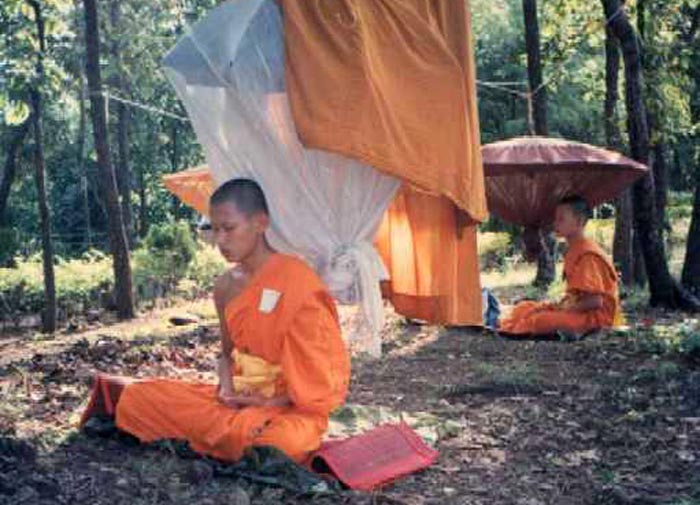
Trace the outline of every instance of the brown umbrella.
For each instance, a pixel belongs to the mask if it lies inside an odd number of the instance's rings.
[[[551,224],[557,202],[566,196],[577,195],[584,197],[592,207],[612,199],[629,186],[638,178],[648,172],[648,167],[620,154],[591,145],[560,139],[534,136],[516,138],[484,145],[482,151],[488,205],[491,212],[507,222],[532,228],[538,228]]]

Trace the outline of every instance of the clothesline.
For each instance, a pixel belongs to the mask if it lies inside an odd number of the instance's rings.
[[[529,102],[551,82],[554,78],[559,76],[560,72],[566,61],[562,61],[557,67],[555,71],[533,90],[519,91],[510,88],[515,87],[529,87],[528,81],[485,81],[477,80],[476,84],[481,87],[498,90],[524,99]],[[186,117],[149,105],[121,97],[108,90],[104,90],[100,93],[108,102],[111,100],[133,107],[166,117],[189,123],[191,121]],[[625,6],[620,6],[611,16],[605,19],[605,26],[607,26],[623,13]]]
[[[96,95],[101,95],[108,101],[112,100],[118,102],[156,114],[189,123],[189,119],[171,112],[152,106],[121,97],[108,90],[103,90]]]

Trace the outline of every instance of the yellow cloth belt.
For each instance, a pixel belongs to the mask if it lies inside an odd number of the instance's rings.
[[[281,366],[271,364],[262,358],[234,350],[232,356],[234,367],[233,385],[235,393],[244,394],[257,394],[267,398],[280,395],[284,393],[286,389],[282,376]]]

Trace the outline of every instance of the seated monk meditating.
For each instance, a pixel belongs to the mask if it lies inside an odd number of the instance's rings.
[[[554,227],[555,233],[566,240],[568,247],[564,260],[564,276],[566,283],[566,293],[563,299],[557,303],[525,301],[516,305],[509,317],[500,322],[499,331],[509,334],[522,335],[544,335],[557,333],[581,335],[597,329],[613,327],[622,323],[622,317],[618,294],[618,276],[611,261],[598,244],[584,236],[584,228],[590,214],[590,208],[583,198],[574,196],[563,199],[556,208]]]
[[[213,235],[223,256],[237,265],[216,280],[214,298],[220,321],[222,354],[219,364],[219,385],[203,384],[164,379],[149,379],[128,384],[120,395],[116,407],[116,426],[145,442],[166,439],[186,440],[194,451],[226,461],[237,461],[248,446],[275,446],[299,462],[319,446],[331,411],[343,403],[347,392],[350,374],[349,357],[342,339],[334,302],[315,272],[301,260],[271,250],[264,235],[270,221],[265,196],[256,182],[246,179],[234,179],[219,187],[210,198],[210,210]]]

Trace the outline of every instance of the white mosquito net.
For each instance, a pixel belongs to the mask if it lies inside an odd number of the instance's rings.
[[[203,147],[215,184],[219,185],[234,177],[248,177],[258,181],[267,196],[272,224],[268,239],[277,250],[303,256],[323,278],[332,294],[342,303],[360,303],[367,325],[345,337],[369,353],[379,355],[381,349],[380,332],[385,317],[378,282],[386,277],[386,272],[372,242],[382,217],[400,182],[352,159],[323,151],[303,148],[298,139],[285,90],[285,53],[282,13],[275,0],[229,0],[213,10],[184,36],[164,59],[167,74],[185,105],[199,141]]]

